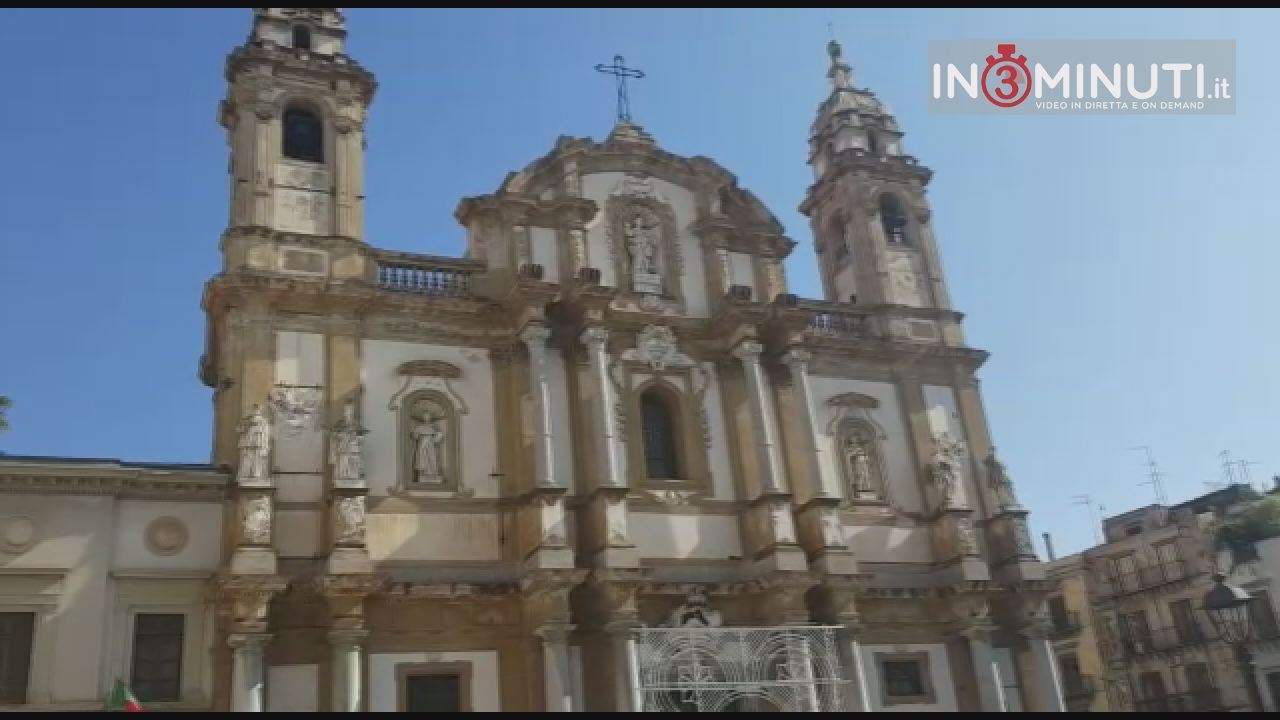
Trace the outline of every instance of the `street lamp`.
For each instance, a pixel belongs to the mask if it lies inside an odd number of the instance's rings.
[[[1234,648],[1239,670],[1245,681],[1252,712],[1262,712],[1263,708],[1256,679],[1252,654],[1248,647],[1252,634],[1250,606],[1251,595],[1243,589],[1225,582],[1225,575],[1217,573],[1214,577],[1215,586],[1204,596],[1204,608],[1220,638]]]

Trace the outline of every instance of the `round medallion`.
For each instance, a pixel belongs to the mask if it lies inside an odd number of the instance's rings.
[[[188,532],[184,523],[177,518],[167,516],[154,519],[146,529],[144,536],[148,549],[156,555],[167,556],[176,554],[186,547],[188,540]]]
[[[0,550],[9,553],[20,553],[30,548],[36,540],[36,524],[30,517],[22,516],[11,516],[0,521]]]

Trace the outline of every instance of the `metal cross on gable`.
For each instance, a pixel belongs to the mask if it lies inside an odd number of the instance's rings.
[[[614,75],[616,80],[617,92],[617,120],[631,122],[627,82],[628,78],[640,79],[645,77],[645,73],[637,69],[629,68],[624,65],[624,58],[620,55],[615,55],[612,65],[596,64],[595,70],[602,73]]]

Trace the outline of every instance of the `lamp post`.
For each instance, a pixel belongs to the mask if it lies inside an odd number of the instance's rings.
[[[1218,573],[1214,575],[1215,586],[1204,596],[1204,608],[1220,638],[1234,648],[1239,671],[1243,676],[1248,694],[1251,712],[1262,712],[1263,708],[1257,684],[1252,654],[1248,646],[1253,632],[1250,609],[1251,595],[1243,589],[1225,582],[1225,575]]]

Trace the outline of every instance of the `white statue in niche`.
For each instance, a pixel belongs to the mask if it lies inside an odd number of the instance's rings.
[[[447,414],[435,403],[427,401],[418,404],[413,415],[415,422],[410,432],[415,448],[413,463],[415,478],[417,483],[438,485],[445,482],[447,476],[444,452],[447,435],[446,422]]]
[[[863,431],[856,429],[847,434],[843,439],[842,456],[844,460],[846,477],[855,497],[879,496],[879,484],[873,464],[871,443],[872,439]]]
[[[240,461],[237,470],[237,482],[244,483],[261,482],[266,479],[268,472],[270,445],[270,425],[262,405],[254,405],[250,414],[240,424],[238,428],[240,434],[238,444],[240,455]]]
[[[340,498],[337,505],[338,529],[338,542],[344,544],[358,544],[362,542],[365,528],[365,498],[358,496],[350,496]]]
[[[932,479],[938,490],[940,507],[944,509],[954,506],[956,501],[955,494],[960,478],[961,462],[964,452],[963,447],[944,432],[934,438],[934,449],[929,468]]]
[[[355,418],[355,400],[349,400],[343,407],[343,416],[333,427],[330,442],[330,461],[333,466],[333,476],[335,484],[343,486],[356,486],[362,484],[365,473],[363,458],[363,443],[362,436],[368,433]]]
[[[686,600],[671,613],[668,620],[668,627],[720,627],[724,623],[720,612],[710,608],[706,592],[700,588],[694,588],[686,595]]]
[[[630,212],[625,222],[626,247],[630,255],[633,290],[640,293],[660,294],[661,290],[661,278],[659,262],[659,223],[650,210],[637,208]]]
[[[271,523],[272,519],[270,498],[265,495],[258,495],[244,501],[242,505],[242,534],[245,542],[251,544],[269,544],[271,535]]]
[[[998,459],[994,445],[985,460],[988,476],[988,483],[996,497],[997,503],[1000,508],[1015,507],[1019,505],[1014,489],[1012,481],[1007,472],[1005,465]]]

